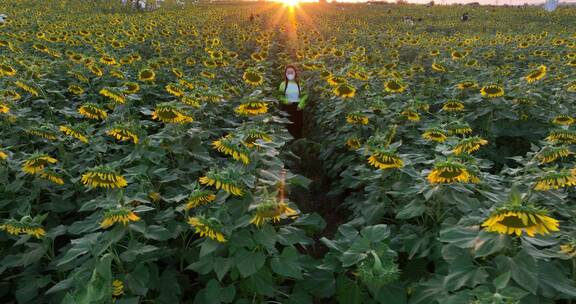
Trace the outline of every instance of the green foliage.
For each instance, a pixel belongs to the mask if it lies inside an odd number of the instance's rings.
[[[292,13],[280,4],[168,4],[150,13],[121,7],[119,1],[33,0],[29,1],[0,1],[0,11],[10,16],[0,29],[0,298],[7,303],[343,303],[430,304],[549,303],[576,300],[576,242],[573,204],[576,179],[572,155],[576,137],[573,128],[575,81],[574,76],[576,36],[571,28],[576,10],[565,7],[549,15],[534,8],[470,8],[472,21],[460,24],[454,17],[465,8],[445,7],[303,4]],[[307,138],[293,145],[286,129],[288,118],[279,109],[278,87],[285,64],[297,65],[304,96]],[[307,178],[286,168],[296,156],[292,148],[304,146],[300,164],[312,164]],[[297,200],[299,194],[320,189],[328,202]],[[413,26],[400,22],[403,15],[428,16]],[[546,71],[540,79],[527,81],[539,71]]]

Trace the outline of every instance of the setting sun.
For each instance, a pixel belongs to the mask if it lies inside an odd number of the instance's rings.
[[[298,5],[299,1],[300,0],[281,0],[281,2],[282,2],[286,5],[290,6],[294,6]]]

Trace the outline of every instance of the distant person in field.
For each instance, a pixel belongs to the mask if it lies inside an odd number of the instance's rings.
[[[468,12],[466,12],[460,17],[462,18],[460,18],[462,22],[466,22],[469,21],[469,16]]]
[[[293,137],[297,139],[302,137],[303,117],[302,111],[306,105],[307,99],[307,94],[302,90],[303,84],[299,79],[297,69],[292,64],[285,67],[284,77],[284,81],[280,84],[279,89],[281,96],[279,97],[281,104],[281,109],[288,113],[292,124],[288,126],[288,130]]]

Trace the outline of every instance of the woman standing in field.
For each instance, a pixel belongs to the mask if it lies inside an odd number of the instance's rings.
[[[307,94],[302,92],[302,87],[303,83],[299,81],[296,68],[292,65],[286,66],[284,75],[286,79],[279,85],[279,91],[283,94],[279,97],[281,104],[281,109],[287,112],[292,123],[287,127],[290,133],[295,139],[302,138],[303,115],[302,111],[306,104],[307,98]]]

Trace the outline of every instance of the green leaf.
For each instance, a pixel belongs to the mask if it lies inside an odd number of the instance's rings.
[[[390,233],[390,231],[386,224],[380,224],[378,225],[364,227],[361,231],[361,235],[365,237],[367,239],[373,242],[378,242],[383,240],[389,237]]]
[[[265,263],[266,257],[262,252],[251,252],[244,249],[240,249],[234,257],[234,261],[238,270],[239,270],[242,277],[247,277],[257,272]]]
[[[452,225],[445,228],[440,231],[439,240],[443,242],[446,242],[461,248],[470,248],[474,246],[476,241],[476,237],[478,234],[478,227],[466,227],[458,225]]]
[[[342,267],[348,267],[354,265],[359,262],[365,259],[367,256],[366,252],[371,249],[369,240],[365,238],[358,238],[352,245],[349,249],[344,252],[339,258],[342,263]]]
[[[222,281],[223,278],[233,265],[233,261],[232,258],[224,257],[215,257],[214,260],[213,269],[216,274],[219,281]]]
[[[298,260],[298,254],[295,248],[291,247],[285,247],[280,256],[276,256],[271,259],[271,267],[274,272],[280,275],[297,279],[302,279],[301,268],[300,263]]]
[[[349,224],[346,224],[339,226],[338,231],[341,235],[349,241],[352,241],[358,234],[358,232],[356,228]]]
[[[270,297],[274,296],[275,290],[273,282],[272,274],[270,272],[267,268],[263,268],[253,275],[247,278],[243,283],[245,290],[250,291],[257,294]]]
[[[264,246],[268,251],[274,253],[278,251],[275,247],[277,239],[277,235],[275,229],[270,225],[265,225],[260,229],[254,231],[253,236],[255,243]]]
[[[316,297],[321,298],[327,298],[333,295],[335,291],[335,281],[333,272],[328,270],[314,269],[316,270],[312,271],[305,276],[303,280],[298,281],[298,284],[304,289]]]
[[[473,288],[477,285],[485,282],[489,275],[484,269],[473,264],[468,256],[462,256],[455,259],[453,263],[450,264],[450,272],[444,279],[444,288],[449,291],[454,291],[459,289],[465,286]]]
[[[360,289],[360,284],[356,282],[349,279],[342,275],[339,275],[336,281],[336,299],[338,303],[343,304],[360,304],[364,303],[365,293]]]
[[[145,264],[140,264],[130,273],[128,273],[123,281],[125,282],[126,288],[130,290],[132,294],[144,296],[148,292],[149,288],[150,276],[150,272],[148,266]]]
[[[546,286],[562,294],[564,299],[576,299],[576,287],[573,280],[568,278],[563,274],[561,270],[552,263],[548,262],[539,261],[538,266],[538,272],[540,275],[540,281],[541,285]]]
[[[536,260],[523,251],[520,251],[512,260],[511,271],[512,277],[514,281],[520,285],[520,286],[534,294],[536,293],[538,286],[538,272]]]
[[[172,238],[172,233],[167,229],[161,226],[157,225],[149,225],[151,226],[147,226],[144,235],[145,238],[160,241],[164,241]]]
[[[388,284],[379,288],[376,293],[373,293],[373,298],[379,302],[377,303],[388,304],[405,304],[407,301],[407,296],[405,290],[401,284],[397,283],[398,284]]]
[[[493,233],[482,230],[480,232],[475,240],[474,248],[474,257],[478,258],[481,257],[485,257],[496,253],[510,246],[510,236],[494,233]]]
[[[397,220],[398,219],[408,219],[421,216],[426,210],[426,205],[420,200],[416,199],[401,208],[396,215]]]
[[[220,242],[213,240],[209,238],[205,238],[202,242],[199,257],[202,258],[209,254],[213,252],[221,246]]]
[[[315,213],[311,213],[313,214],[302,214],[304,215],[298,217],[298,219],[292,224],[295,226],[299,226],[305,228],[303,229],[308,229],[311,231],[321,231],[325,228],[326,224],[326,223],[323,218],[319,215]]]
[[[509,271],[506,272],[500,275],[493,280],[493,285],[498,289],[503,289],[507,286],[509,281],[511,277],[511,272]]]
[[[204,303],[212,303],[216,304],[221,303],[232,303],[237,290],[235,288],[232,284],[226,287],[222,287],[216,280],[210,280],[204,290]]]
[[[165,304],[180,303],[180,297],[181,291],[178,277],[179,273],[173,269],[166,269],[162,274],[158,282],[158,290],[161,292],[155,303]]]
[[[112,254],[108,253],[98,260],[95,268],[92,273],[92,276],[85,289],[81,289],[76,297],[75,297],[78,304],[98,303],[112,303],[112,279],[111,262],[113,258]]]
[[[80,256],[88,253],[97,242],[102,232],[98,232],[96,233],[88,234],[83,237],[79,239],[71,240],[72,248],[66,251],[66,254],[61,258],[57,262],[56,266],[61,266],[70,262],[74,260]]]

